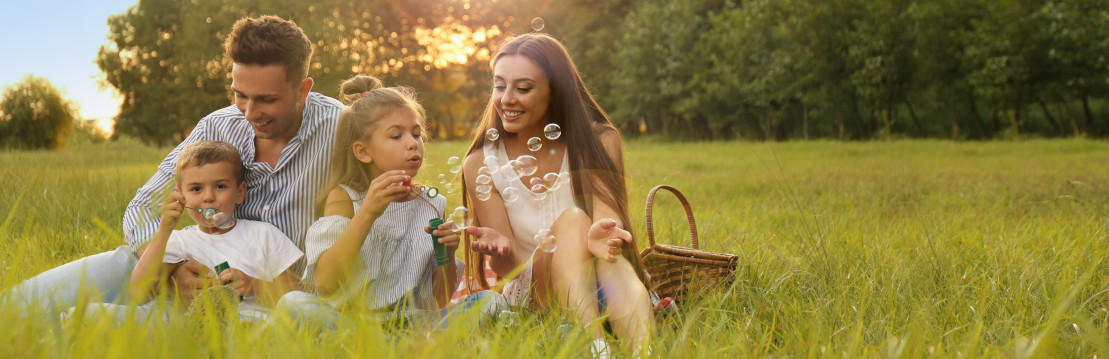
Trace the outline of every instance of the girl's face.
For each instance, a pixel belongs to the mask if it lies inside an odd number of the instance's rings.
[[[222,212],[228,215],[233,214],[237,204],[241,204],[245,198],[246,182],[237,183],[231,163],[224,162],[216,162],[196,166],[186,166],[180,170],[180,189],[185,201],[185,206],[199,209],[202,211],[208,208],[214,208],[218,212]],[[195,210],[187,209],[186,211],[199,226],[202,231],[209,233],[220,231],[205,218],[204,214]]]
[[[371,175],[375,178],[384,172],[392,170],[405,170],[407,175],[415,178],[421,166],[424,154],[423,129],[417,119],[416,113],[409,108],[395,108],[379,119],[371,133],[362,140],[355,142],[352,149],[356,157],[362,162],[370,166]]]
[[[505,130],[510,133],[531,132],[541,132],[543,127],[549,122],[548,106],[551,92],[548,78],[540,66],[530,59],[521,55],[507,55],[500,58],[494,65],[494,84],[492,96],[494,107],[502,120],[502,124]]]

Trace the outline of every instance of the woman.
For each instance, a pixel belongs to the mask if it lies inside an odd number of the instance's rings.
[[[474,268],[483,268],[482,255],[490,256],[490,266],[501,278],[512,277],[503,291],[510,303],[538,309],[558,308],[570,310],[595,338],[591,350],[600,357],[610,353],[599,326],[589,325],[604,315],[616,336],[632,346],[645,345],[654,327],[646,281],[629,228],[627,195],[624,180],[621,136],[588,91],[563,45],[546,34],[526,34],[509,39],[492,59],[493,77],[492,95],[464,163],[465,200],[480,226],[471,228]],[[542,179],[548,173],[561,174],[562,180]],[[535,164],[537,170],[513,170]]]

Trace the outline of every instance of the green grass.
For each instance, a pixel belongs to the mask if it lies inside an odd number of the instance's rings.
[[[1109,353],[1109,268],[1106,258],[1109,191],[1109,144],[1087,140],[960,143],[939,141],[743,143],[659,143],[642,139],[625,147],[632,215],[640,247],[646,244],[642,209],[648,189],[663,182],[681,189],[693,204],[703,249],[737,254],[740,259],[734,287],[708,294],[683,308],[683,317],[660,321],[653,351],[661,357],[803,356],[882,357],[912,356],[1103,357]],[[522,315],[518,328],[493,327],[475,331],[462,324],[430,337],[417,331],[395,334],[396,344],[375,338],[381,326],[365,321],[349,331],[321,335],[280,325],[265,331],[241,324],[222,332],[195,330],[180,321],[158,326],[77,321],[62,325],[20,319],[9,307],[0,309],[0,357],[110,356],[137,357],[336,357],[582,357],[588,339],[574,329],[564,338],[557,318]],[[125,205],[168,149],[152,149],[123,140],[99,144],[73,143],[63,152],[0,152],[0,269],[0,287],[7,288],[34,274],[85,255],[112,249],[122,243],[119,225]],[[663,192],[656,200],[656,233],[662,243],[688,245],[688,229],[676,200]],[[464,143],[434,143],[427,148],[431,162],[421,175],[429,179],[444,172],[445,157],[462,154]]]

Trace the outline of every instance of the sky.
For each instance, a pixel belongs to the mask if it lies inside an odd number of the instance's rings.
[[[100,0],[90,1],[25,0],[21,1],[6,1],[0,7],[0,34],[4,34],[7,44],[4,54],[0,54],[0,86],[12,85],[29,74],[45,78],[62,90],[65,95],[79,105],[81,117],[87,119],[113,117],[118,113],[119,101],[112,89],[100,89],[97,78],[100,72],[94,61],[100,46],[108,43],[107,37],[108,33],[107,19],[110,15],[122,13],[135,4],[138,0]]]

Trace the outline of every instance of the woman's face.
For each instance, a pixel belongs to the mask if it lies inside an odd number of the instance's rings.
[[[550,121],[548,109],[551,93],[549,79],[539,65],[527,57],[520,55],[507,55],[500,58],[495,64],[493,69],[494,81],[492,97],[494,106],[502,121],[502,125],[507,132],[514,133],[541,133],[544,126]]]

